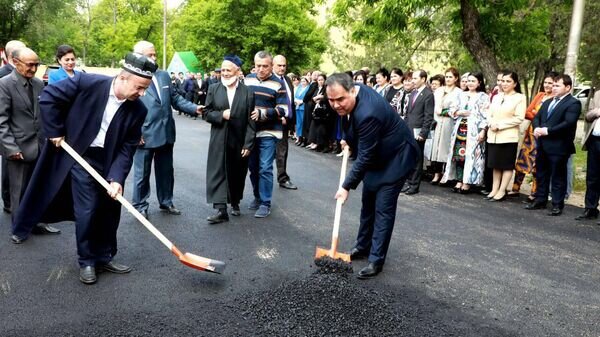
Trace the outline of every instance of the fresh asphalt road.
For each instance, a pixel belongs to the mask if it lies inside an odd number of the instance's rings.
[[[290,145],[288,172],[299,189],[292,192],[275,187],[271,217],[256,220],[246,208],[251,195],[248,181],[241,216],[221,225],[208,225],[204,219],[213,212],[205,197],[205,167],[210,127],[203,121],[176,116],[178,135],[175,151],[175,204],[184,214],[172,217],[159,211],[155,196],[151,196],[150,221],[183,251],[224,261],[228,265],[223,275],[197,271],[184,266],[132,216],[124,212],[119,231],[119,253],[115,260],[133,267],[133,272],[126,275],[100,274],[97,284],[88,287],[79,282],[73,223],[57,223],[63,234],[56,236],[34,236],[22,245],[12,245],[9,239],[10,215],[0,215],[2,234],[0,238],[0,336],[84,335],[92,325],[101,323],[108,336],[116,321],[121,332],[137,320],[192,321],[202,324],[215,318],[211,313],[216,307],[244,293],[266,290],[287,281],[305,278],[314,271],[313,261],[315,246],[329,247],[335,202],[334,198],[341,160],[330,154],[319,154]],[[478,195],[459,195],[450,193],[448,188],[434,187],[424,183],[418,196],[400,196],[395,229],[384,271],[376,279],[365,281],[351,280],[359,286],[376,290],[396,306],[411,305],[410,310],[428,314],[444,325],[456,327],[457,335],[484,336],[480,331],[494,331],[495,336],[600,336],[598,317],[600,310],[600,227],[593,222],[577,222],[572,219],[582,211],[568,206],[562,217],[549,217],[542,211],[525,211],[518,200],[495,203],[486,202]],[[360,207],[360,191],[352,191],[343,211],[339,246],[344,250],[351,249],[356,233]],[[130,331],[129,335],[170,336],[169,326],[146,331]],[[131,176],[124,195],[131,197]],[[365,264],[355,262],[355,272]],[[205,335],[201,329],[190,335]]]

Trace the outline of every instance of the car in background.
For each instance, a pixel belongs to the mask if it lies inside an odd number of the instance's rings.
[[[581,102],[582,106],[582,110],[583,110],[587,109],[588,105],[588,101],[592,91],[592,87],[585,85],[581,85],[583,86],[578,86],[573,89],[573,96],[579,100]]]
[[[38,69],[38,71],[36,74],[37,77],[41,78],[44,83],[45,86],[48,85],[48,76],[50,72],[55,70],[60,68],[59,67],[58,65],[41,65],[39,68],[45,67],[45,69]],[[41,76],[39,75],[40,73],[41,75]]]

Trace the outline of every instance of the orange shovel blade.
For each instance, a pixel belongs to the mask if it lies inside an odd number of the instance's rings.
[[[351,263],[351,259],[349,254],[341,253],[340,253],[336,251],[335,252],[330,249],[328,249],[317,247],[316,250],[315,259],[318,259],[324,257],[329,257],[333,259],[338,259],[348,263]]]
[[[205,258],[194,254],[188,253],[183,254],[173,245],[172,250],[173,254],[177,256],[180,262],[187,266],[198,270],[211,272],[220,274],[224,271],[226,264],[221,261]]]

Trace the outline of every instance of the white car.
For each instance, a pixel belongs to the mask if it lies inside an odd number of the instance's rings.
[[[584,111],[588,108],[587,104],[591,93],[591,87],[589,86],[578,86],[573,89],[573,96],[579,100],[581,100],[580,101],[582,105],[582,111]]]

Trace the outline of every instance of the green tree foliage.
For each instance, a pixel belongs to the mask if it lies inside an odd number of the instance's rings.
[[[204,69],[210,69],[220,66],[223,56],[229,53],[237,53],[244,61],[243,69],[248,70],[253,63],[253,55],[260,50],[267,50],[275,54],[282,54],[286,56],[291,71],[297,71],[311,67],[317,67],[320,62],[321,54],[327,49],[327,38],[325,30],[321,28],[309,17],[308,12],[298,1],[290,0],[205,0],[201,1],[189,1],[171,24],[170,30],[174,48],[179,51],[191,50],[195,53]]]
[[[420,36],[425,35],[451,43],[450,48],[455,54],[456,59],[469,59],[456,55],[456,51],[467,50],[489,81],[494,82],[496,72],[500,67],[521,66],[525,69],[530,65],[550,56],[546,31],[548,26],[550,9],[546,6],[540,6],[537,1],[517,0],[495,1],[465,0],[455,0],[442,2],[429,0],[337,0],[334,7],[335,24],[349,26],[356,41],[381,41],[387,38],[418,41]],[[357,20],[353,12],[361,11],[361,20]]]
[[[88,40],[86,44],[88,50],[87,61],[88,65],[107,66],[114,66],[126,53],[131,51],[135,43],[140,40],[147,40],[154,43],[158,46],[162,45],[162,0],[102,0],[91,8]],[[158,47],[156,52],[161,52]]]
[[[598,32],[598,28],[600,28],[600,2],[596,1],[586,1],[586,14],[584,20],[582,42],[580,50],[580,55],[578,59],[578,69],[581,75],[582,79],[591,81],[597,91],[600,84],[600,35]]]

